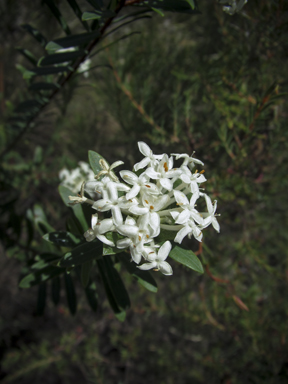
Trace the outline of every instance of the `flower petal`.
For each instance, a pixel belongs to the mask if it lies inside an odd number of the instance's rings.
[[[150,163],[150,159],[147,157],[146,157],[139,162],[134,165],[134,170],[137,171],[140,169],[144,168],[145,167]]]
[[[156,268],[157,267],[157,263],[158,262],[154,261],[150,263],[145,263],[140,266],[138,266],[136,267],[142,270],[149,270],[153,268]]]
[[[175,237],[174,241],[180,244],[181,244],[184,237],[188,235],[191,231],[191,229],[187,224],[186,226],[180,229],[177,233]]]
[[[111,208],[112,215],[115,225],[118,226],[122,224],[123,224],[123,219],[121,211],[119,207],[115,205],[112,205]]]
[[[137,196],[140,190],[140,186],[137,184],[135,184],[132,188],[126,195],[126,199],[128,200],[133,198]]]
[[[150,148],[145,142],[140,141],[139,140],[138,145],[139,150],[144,156],[149,157],[152,155],[152,150]]]
[[[163,262],[159,263],[159,268],[161,272],[165,275],[172,275],[173,273],[172,266],[171,268],[170,264],[165,261],[161,261]]]
[[[190,211],[187,209],[186,209],[180,213],[176,221],[174,222],[177,224],[183,224],[187,223],[188,219],[189,221],[190,215]]]
[[[164,261],[168,256],[171,250],[172,246],[173,245],[169,242],[171,241],[166,241],[160,248],[158,252],[158,259],[162,261]]]

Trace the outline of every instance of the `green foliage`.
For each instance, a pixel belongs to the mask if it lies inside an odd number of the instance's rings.
[[[182,248],[178,246],[174,246],[171,251],[169,255],[171,258],[180,263],[186,266],[191,269],[196,271],[200,273],[204,273],[204,271],[201,263],[197,257],[191,250],[187,250]]]
[[[16,144],[16,150],[7,152],[1,165],[0,237],[6,256],[1,259],[2,283],[1,308],[2,358],[3,382],[82,382],[181,383],[287,383],[287,312],[286,256],[287,240],[287,143],[286,116],[287,104],[286,3],[280,1],[248,2],[242,13],[231,17],[222,12],[221,6],[204,1],[200,3],[202,14],[191,18],[188,14],[174,15],[164,10],[165,19],[155,14],[151,20],[136,21],[141,34],[132,34],[134,23],[124,25],[122,31],[129,39],[114,36],[96,47],[95,64],[109,61],[114,71],[91,71],[88,78],[75,76],[62,87],[64,72],[34,76],[32,61],[27,74],[30,97],[19,92],[26,86],[15,72],[5,73],[5,104],[8,124],[1,121],[1,142],[2,150],[22,131],[37,111],[45,114]],[[137,269],[130,261],[128,253],[108,255],[108,266],[102,264],[106,258],[96,259],[91,268],[68,268],[75,292],[65,290],[66,269],[54,265],[75,245],[51,242],[54,232],[60,233],[64,240],[81,239],[84,229],[68,202],[69,190],[64,193],[66,208],[57,196],[58,172],[64,165],[73,168],[80,159],[86,159],[88,148],[100,153],[111,162],[118,158],[125,158],[127,170],[139,157],[134,148],[137,140],[150,141],[156,153],[197,151],[196,156],[204,160],[208,182],[205,187],[219,202],[221,234],[206,233],[202,249],[196,241],[183,244],[205,264],[205,274],[199,275],[173,261],[173,280]],[[38,61],[46,44],[64,36],[54,16],[44,25],[44,17],[33,14],[35,27],[24,26],[30,36],[23,36],[22,44]],[[75,16],[71,4],[56,3],[73,31]],[[57,88],[62,85],[55,104],[50,104],[54,117],[41,107]],[[22,269],[20,284],[28,287],[36,282],[39,286],[38,300],[33,290],[17,290],[19,265]],[[28,57],[13,56],[4,48],[5,68]],[[119,325],[107,308],[105,291],[117,317],[128,320]],[[152,9],[135,6],[123,21],[136,18],[135,13]],[[121,298],[109,284],[109,272],[121,288]],[[83,34],[85,27],[77,14],[77,35]],[[75,313],[77,301],[78,313],[72,320],[65,306],[66,301]],[[46,312],[45,319],[32,317],[37,303],[38,314]],[[89,1],[93,8],[100,10],[104,5],[97,1]],[[31,101],[16,111],[16,97],[22,102]],[[82,210],[81,219],[87,229],[90,224]],[[81,296],[81,284],[88,282],[85,293]],[[42,155],[35,151],[35,146],[42,147]],[[89,3],[79,3],[83,12]],[[132,304],[128,310],[127,291]],[[63,233],[66,220],[69,233]],[[20,44],[10,40],[10,47]],[[19,89],[12,94],[12,84]],[[89,33],[94,30],[88,20]],[[57,308],[51,307],[51,299]]]

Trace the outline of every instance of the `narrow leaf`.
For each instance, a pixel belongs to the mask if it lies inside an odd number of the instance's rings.
[[[85,51],[81,49],[70,52],[57,53],[46,56],[41,58],[38,63],[38,66],[42,66],[58,64],[68,62],[85,55]]]
[[[120,276],[116,269],[114,267],[111,258],[108,256],[104,257],[103,258],[103,263],[106,276],[107,276],[109,285],[114,297],[118,307],[124,310],[128,309],[130,306],[130,300],[128,294]]]
[[[14,111],[14,112],[19,113],[20,113],[23,111],[31,110],[36,111],[41,107],[41,103],[38,101],[34,99],[32,100],[28,100],[23,102],[18,105]]]
[[[89,282],[90,275],[93,264],[93,262],[94,261],[90,260],[81,265],[81,281],[83,288],[86,288]]]
[[[109,18],[116,16],[116,13],[110,10],[104,10],[104,11],[86,12],[84,12],[82,16],[82,20],[93,20]]]
[[[46,3],[50,10],[57,20],[67,35],[70,35],[71,33],[71,32],[66,21],[62,15],[59,9],[53,0],[43,0],[44,3]]]
[[[73,10],[75,14],[78,18],[82,24],[84,28],[88,31],[89,31],[89,27],[87,22],[83,21],[82,20],[82,12],[78,4],[75,0],[67,0],[69,4]]]
[[[118,305],[116,301],[112,290],[110,286],[108,277],[105,268],[104,264],[103,259],[99,259],[98,261],[97,259],[97,265],[99,270],[106,294],[107,298],[112,309],[115,314],[115,315],[120,321],[124,321],[126,315],[125,311],[121,310]]]
[[[69,66],[51,66],[47,67],[40,67],[34,68],[30,71],[35,77],[35,75],[42,76],[59,73],[69,72],[70,71],[74,69]]]
[[[76,313],[77,309],[77,301],[74,284],[70,274],[65,273],[64,277],[65,281],[65,285],[67,301],[70,312],[73,316]]]
[[[134,6],[141,6],[159,9],[166,11],[176,12],[178,13],[195,14],[199,14],[198,3],[196,0],[164,0],[166,1],[160,0],[146,0],[146,1],[134,4],[136,5]]]
[[[60,291],[61,287],[60,282],[60,278],[59,276],[52,279],[51,286],[52,293],[51,291],[52,296],[52,300],[55,306],[57,306],[59,304],[60,298]]]
[[[28,288],[35,285],[39,285],[40,284],[64,273],[66,269],[49,265],[49,266],[44,268],[40,270],[37,270],[31,273],[26,276],[20,281],[19,286],[21,288]]]
[[[91,308],[94,312],[96,312],[98,307],[98,300],[97,291],[95,283],[91,283],[86,287],[85,291],[86,297],[89,304]]]
[[[170,252],[169,256],[176,261],[186,266],[191,269],[196,271],[200,273],[204,273],[203,267],[200,261],[196,255],[190,250],[187,250],[182,248],[178,246],[174,246]]]
[[[93,6],[96,10],[101,10],[101,9],[103,6],[103,1],[101,0],[86,0],[89,4]]]
[[[35,56],[28,50],[27,49],[17,48],[17,51],[23,55],[27,60],[35,66],[37,65],[37,60]]]
[[[28,24],[24,24],[26,25],[22,25],[22,28],[28,32],[44,47],[45,47],[47,43],[47,39],[36,29]]]
[[[42,283],[44,284],[40,284],[38,288],[37,308],[37,315],[39,316],[43,315],[45,309],[46,303],[46,295],[47,297],[46,290],[46,283]]]
[[[64,48],[77,47],[82,45],[86,45],[95,39],[101,36],[101,34],[98,30],[93,32],[85,33],[81,34],[68,36],[64,38],[57,39],[47,44],[45,49],[48,50],[58,50],[60,46],[60,48]]]
[[[32,91],[38,91],[45,90],[43,91],[50,90],[55,90],[60,88],[60,85],[56,83],[38,82],[34,82],[36,83],[31,84],[28,89]]]
[[[71,233],[67,232],[63,232],[59,231],[61,232],[54,232],[48,233],[43,236],[43,239],[49,242],[59,246],[68,247],[75,247],[75,245],[79,245],[80,243],[85,241],[84,237],[74,235]]]
[[[137,268],[136,264],[133,262],[131,262],[130,258],[127,254],[123,253],[117,258],[124,264],[124,265],[127,270],[143,287],[152,292],[157,292],[158,288],[156,282],[152,276],[148,271],[141,270]]]
[[[99,240],[98,240],[91,242],[82,244],[68,252],[63,256],[59,263],[60,267],[73,267],[81,264],[88,261],[101,258],[102,257],[103,245]]]

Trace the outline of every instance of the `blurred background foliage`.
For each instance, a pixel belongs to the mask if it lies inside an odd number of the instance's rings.
[[[287,128],[287,66],[288,6],[284,0],[250,1],[238,15],[226,15],[215,1],[200,0],[200,15],[177,15],[165,12],[165,18],[155,14],[152,19],[136,22],[107,37],[104,45],[126,34],[137,32],[93,57],[91,66],[108,63],[111,67],[90,69],[88,78],[78,74],[37,119],[35,124],[5,157],[1,167],[1,254],[0,377],[3,383],[129,383],[221,383],[225,384],[260,383],[288,383],[287,315],[288,310],[287,219],[288,201],[287,197],[288,137]],[[173,262],[174,275],[170,278],[153,273],[159,287],[157,295],[146,291],[123,270],[121,274],[129,292],[132,304],[124,324],[115,319],[100,288],[97,313],[91,312],[79,285],[77,314],[71,317],[63,296],[56,307],[49,301],[42,317],[36,309],[37,289],[19,290],[18,284],[28,253],[42,246],[40,234],[30,238],[28,210],[41,206],[50,224],[57,230],[65,230],[65,219],[70,216],[57,191],[59,170],[63,167],[74,168],[80,160],[86,162],[88,149],[98,151],[110,162],[123,159],[127,170],[140,158],[136,143],[140,140],[147,142],[155,153],[188,152],[196,151],[196,157],[205,161],[206,191],[218,201],[221,230],[219,235],[207,229],[202,246],[193,240],[186,243],[202,260],[206,273],[200,276]],[[24,34],[20,26],[27,22],[44,31],[50,40],[61,35],[61,29],[44,5],[27,1],[3,0],[0,5],[1,19],[0,33],[1,148],[8,144],[4,131],[4,117],[9,115],[17,102],[25,97],[25,83],[19,65],[25,65],[25,60],[14,48],[19,46],[34,50],[30,35]],[[75,16],[63,1],[58,3],[70,26],[77,29]],[[6,202],[5,188],[14,188]]]

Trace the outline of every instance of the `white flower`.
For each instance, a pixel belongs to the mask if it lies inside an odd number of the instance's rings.
[[[200,242],[201,242],[203,235],[201,231],[198,226],[197,226],[193,220],[188,220],[188,222],[183,225],[176,235],[174,241],[180,244],[181,244],[184,237],[188,235],[188,237],[190,240],[193,234],[194,238]]]
[[[123,180],[129,184],[134,186],[132,188],[126,195],[126,199],[130,199],[137,196],[140,191],[142,191],[147,194],[158,194],[160,193],[157,187],[154,183],[149,183],[149,177],[144,173],[142,173],[139,177],[134,173],[130,171],[126,170],[122,171],[120,171],[120,174]]]
[[[209,213],[201,213],[201,215],[204,219],[203,226],[202,224],[202,228],[205,228],[211,224],[217,232],[220,232],[220,226],[215,216],[217,216],[215,214],[217,207],[217,202],[215,199],[214,204],[213,206],[212,203],[212,202],[209,196],[205,194],[204,195],[206,201],[208,212]]]
[[[117,195],[117,191],[123,191],[127,192],[131,189],[126,185],[122,183],[113,181],[108,177],[104,177],[101,181],[95,181],[97,180],[90,181],[85,184],[85,191],[90,192],[92,192],[101,193],[103,198],[107,197],[108,193],[110,190],[110,194]]]
[[[179,205],[183,210],[184,211],[180,212],[171,211],[171,214],[174,219],[176,224],[183,224],[187,223],[188,220],[191,219],[195,220],[198,224],[203,224],[203,219],[199,213],[194,207],[195,207],[195,203],[198,198],[198,194],[193,194],[189,202],[187,197],[186,197],[184,193],[176,190],[174,190],[174,194],[177,205]]]
[[[152,151],[149,146],[145,143],[141,141],[137,143],[139,144],[138,145],[139,151],[146,157],[140,161],[141,162],[135,164],[134,167],[135,171],[137,171],[147,166],[147,165],[151,165],[153,167],[158,164],[158,160],[162,158],[164,156],[162,155],[154,155]]]
[[[144,250],[144,244],[151,242],[153,237],[157,236],[160,232],[155,232],[151,226],[149,226],[149,214],[140,217],[137,222],[132,218],[128,216],[124,224],[117,227],[117,231],[124,236],[128,236],[126,238],[122,239],[117,242],[117,248],[121,249],[129,247],[131,254],[132,258],[138,265],[141,260]]]
[[[204,163],[201,161],[195,158],[193,158],[193,154],[195,153],[194,151],[190,157],[188,154],[179,154],[173,153],[172,155],[176,157],[176,161],[177,160],[181,158],[185,158],[184,159],[182,166],[187,166],[191,169],[194,168],[195,164],[199,164],[203,166],[204,166]]]
[[[101,241],[106,244],[110,246],[115,246],[115,244],[111,241],[106,238],[103,234],[114,230],[115,228],[114,224],[112,219],[105,219],[99,222],[98,221],[98,216],[99,215],[96,214],[92,215],[91,224],[91,229],[87,230],[84,234],[84,236],[88,242],[93,241],[96,237]]]
[[[148,263],[145,263],[140,266],[138,266],[139,269],[144,270],[154,269],[155,270],[159,270],[165,275],[172,275],[173,273],[172,267],[165,261],[169,254],[171,250],[172,246],[170,242],[166,241],[159,249],[157,254],[153,249],[147,256]]]
[[[120,165],[124,164],[124,162],[122,161],[118,161],[114,162],[110,167],[109,164],[104,159],[100,159],[99,162],[100,165],[102,169],[95,177],[97,179],[102,176],[105,175],[106,175],[111,178],[114,182],[119,182],[119,180],[118,178],[112,170],[113,169]]]
[[[88,163],[83,162],[82,161],[78,162],[78,164],[80,166],[70,171],[66,168],[63,168],[59,173],[59,178],[61,182],[61,185],[65,186],[72,190],[75,194],[79,191],[82,184],[84,180],[87,181],[94,180],[94,174]]]
[[[204,175],[200,173],[196,170],[196,172],[192,174],[190,170],[189,170],[187,166],[181,166],[181,170],[184,172],[180,175],[180,179],[185,183],[190,186],[190,189],[193,194],[199,194],[199,188],[198,184],[200,184],[206,181],[206,179]]]
[[[93,203],[92,208],[96,209],[101,212],[105,212],[111,210],[113,220],[116,226],[117,225],[121,225],[123,222],[123,217],[121,211],[121,207],[123,204],[123,199],[119,198],[118,196],[118,192],[115,188],[111,187],[113,188],[108,188],[107,195],[105,193],[105,197]],[[124,203],[126,202],[125,200]]]
[[[173,159],[172,157],[168,158],[169,157],[165,154],[155,170],[151,167],[148,168],[145,172],[145,174],[149,176],[150,178],[158,180],[159,184],[165,189],[169,191],[173,190],[173,181],[169,179],[171,179],[175,178],[175,181],[181,173],[181,169],[172,169],[173,167]]]

